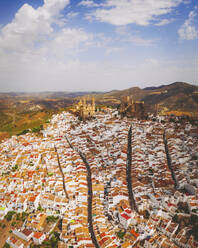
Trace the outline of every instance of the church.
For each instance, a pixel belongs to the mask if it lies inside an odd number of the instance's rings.
[[[93,96],[91,100],[90,101],[90,97],[84,97],[76,104],[75,108],[75,112],[79,115],[79,117],[83,120],[93,117],[95,114],[95,99]]]

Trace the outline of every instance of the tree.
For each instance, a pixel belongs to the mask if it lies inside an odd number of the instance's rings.
[[[45,210],[41,207],[40,203],[37,209],[39,211],[43,211]]]
[[[178,223],[179,219],[177,214],[174,215],[172,220],[174,221],[172,222]]]
[[[14,172],[18,169],[18,165],[16,165],[12,167],[12,171]]]
[[[190,234],[194,236],[195,240],[198,241],[198,224],[194,226],[193,227],[189,232]]]
[[[10,224],[13,226],[17,225],[16,224],[16,222],[14,221]]]
[[[194,225],[198,224],[198,216],[193,214],[194,215],[191,215],[190,221],[192,225]]]
[[[16,220],[19,221],[20,219],[20,213],[17,213],[16,216]]]
[[[5,243],[3,247],[4,248],[10,248],[10,245],[7,243]]]
[[[10,211],[6,214],[5,219],[8,221],[10,221],[15,213],[15,211]]]
[[[121,239],[123,239],[126,232],[121,230],[117,233],[117,236]]]
[[[58,217],[52,216],[47,216],[46,221],[47,219],[47,223],[54,222],[56,222],[58,219]]]

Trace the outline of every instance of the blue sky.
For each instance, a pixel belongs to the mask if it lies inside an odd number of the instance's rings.
[[[144,87],[182,81],[198,84],[198,4],[197,0],[87,0],[0,0],[0,91],[42,91],[103,90],[122,89],[135,86]]]

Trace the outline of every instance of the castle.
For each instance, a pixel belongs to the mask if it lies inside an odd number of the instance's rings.
[[[90,97],[83,97],[75,106],[75,111],[80,118],[84,120],[88,118],[93,117],[95,114],[95,99],[93,96],[91,100],[90,101]]]
[[[144,102],[145,101],[134,101],[132,97],[128,96],[126,98],[125,96],[122,100],[119,111],[122,116],[133,117],[140,119],[145,119],[146,117]]]

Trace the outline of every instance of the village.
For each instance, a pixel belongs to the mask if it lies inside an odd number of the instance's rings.
[[[121,117],[116,109],[107,108],[103,111],[95,113],[94,117],[83,121],[79,120],[78,116],[68,112],[64,112],[54,115],[47,126],[41,131],[41,135],[30,133],[18,136],[13,136],[0,143],[0,247],[11,247],[15,248],[32,247],[69,247],[73,248],[94,247],[120,248],[134,247],[157,248],[198,247],[197,227],[198,223],[198,176],[197,172],[198,160],[198,137],[193,135],[194,126],[188,123],[181,124],[168,121],[165,116],[158,116],[154,119],[140,120],[136,118]]]

